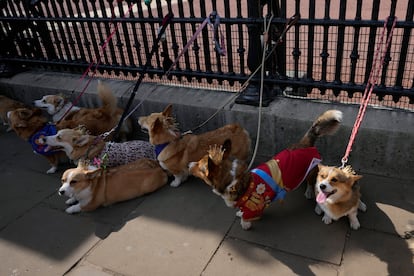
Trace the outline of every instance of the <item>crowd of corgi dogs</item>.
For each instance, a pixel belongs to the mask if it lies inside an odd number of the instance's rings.
[[[62,156],[72,160],[77,166],[64,171],[58,193],[68,197],[66,213],[74,213],[85,211],[92,211],[99,207],[134,198],[153,192],[167,184],[168,180],[172,179],[170,185],[176,187],[185,181],[190,174],[199,178],[212,188],[213,192],[223,198],[226,205],[238,209],[236,215],[241,218],[241,227],[246,230],[252,227],[252,222],[262,216],[265,208],[273,201],[282,201],[287,192],[297,189],[304,182],[307,186],[305,196],[316,201],[315,212],[319,215],[323,214],[322,222],[328,224],[345,216],[349,218],[350,228],[357,230],[360,226],[357,216],[358,210],[366,211],[366,206],[362,201],[357,182],[362,176],[358,175],[349,167],[342,168],[322,165],[320,154],[315,146],[316,140],[320,137],[334,134],[342,120],[342,112],[338,110],[329,110],[320,115],[297,143],[276,154],[268,161],[250,170],[247,165],[251,152],[251,140],[246,129],[237,124],[229,124],[215,130],[199,134],[182,134],[173,115],[172,105],[168,105],[163,111],[138,118],[138,124],[149,133],[149,141],[134,140],[117,143],[103,140],[101,134],[112,129],[116,126],[123,111],[117,105],[117,100],[110,89],[99,80],[97,90],[103,105],[97,108],[86,108],[74,106],[61,95],[46,95],[29,106],[4,96],[0,96],[0,114],[2,121],[20,137],[30,143],[34,151],[44,156],[49,162],[51,167],[46,173],[55,173]],[[131,130],[131,121],[125,121],[120,132],[126,136]]]

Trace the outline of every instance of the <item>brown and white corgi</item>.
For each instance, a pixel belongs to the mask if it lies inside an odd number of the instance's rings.
[[[98,95],[102,103],[102,106],[97,108],[84,108],[77,106],[72,106],[72,103],[66,101],[62,95],[45,95],[40,99],[33,102],[34,106],[44,110],[53,117],[53,122],[57,124],[59,129],[70,128],[75,128],[81,125],[85,126],[92,135],[100,135],[109,131],[116,126],[122,116],[123,110],[117,107],[117,100],[110,88],[102,83],[101,81],[98,81]],[[120,132],[120,136],[124,140],[126,140],[126,136],[132,132],[132,123],[128,118],[122,125]]]
[[[358,209],[362,211],[366,211],[367,207],[360,199],[361,195],[359,190],[359,186],[355,184],[363,176],[355,174],[351,167],[337,168],[339,167],[326,166],[319,164],[318,166],[319,170],[315,187],[316,203],[315,212],[319,215],[324,214],[322,220],[325,224],[330,224],[333,220],[337,220],[344,216],[348,216],[351,228],[355,230],[359,229],[360,225],[357,217]]]
[[[278,153],[270,160],[248,172],[246,162],[235,159],[230,160],[227,153],[231,151],[232,143],[229,139],[222,145],[212,147],[200,161],[191,163],[189,167],[191,174],[202,179],[213,188],[214,192],[223,198],[227,206],[240,209],[237,215],[241,217],[241,227],[246,230],[251,227],[251,221],[258,219],[262,216],[264,210],[272,201],[283,200],[287,192],[294,190],[306,179],[311,185],[315,183],[311,176],[316,177],[315,169],[321,160],[320,154],[314,145],[318,137],[334,134],[342,119],[342,112],[335,110],[329,110],[318,117],[312,126],[298,143]],[[309,185],[306,194],[309,194]]]
[[[48,161],[51,167],[46,173],[55,173],[57,169],[60,160],[66,159],[65,154],[63,151],[53,149],[46,151],[47,146],[42,141],[43,137],[56,134],[57,130],[56,126],[52,124],[49,124],[47,118],[42,115],[42,111],[37,108],[19,108],[7,113],[8,118],[11,127],[17,135],[29,143],[32,147],[33,151],[45,157]]]
[[[211,145],[224,143],[224,141],[229,139],[232,143],[232,148],[229,152],[230,156],[242,160],[246,160],[249,156],[250,152],[251,142],[248,132],[238,124],[230,124],[215,130],[198,135],[190,134],[182,135],[178,130],[175,118],[172,117],[172,105],[168,105],[163,112],[157,113],[153,113],[148,116],[144,116],[139,118],[138,122],[142,128],[148,131],[150,144],[155,145],[157,159],[162,167],[169,172],[174,175],[175,179],[171,182],[171,186],[176,187],[188,178],[188,165],[190,162],[197,161],[205,154]]]
[[[129,200],[155,191],[159,189],[167,183],[168,179],[167,175],[155,160],[145,159],[141,159],[134,162],[124,165],[107,169],[99,168],[91,166],[83,162],[79,162],[76,168],[69,169],[64,172],[61,179],[62,185],[58,191],[59,195],[70,197],[66,202],[69,206],[65,211],[70,214],[85,211],[92,211],[101,206],[106,206],[118,202]]]
[[[107,142],[100,136],[89,135],[86,129],[82,127],[74,129],[61,129],[54,135],[43,137],[43,143],[52,148],[59,148],[63,150],[70,159],[76,162],[79,159],[94,160],[102,166],[111,167],[122,165],[144,158],[155,159],[155,150],[153,145],[146,141],[136,140],[128,141],[119,143],[113,142]]]
[[[3,124],[3,125],[8,126],[7,130],[5,131],[11,131],[12,129],[10,125],[10,123],[7,117],[7,113],[18,108],[22,108],[27,107],[24,103],[17,101],[2,95],[0,95],[0,119]]]

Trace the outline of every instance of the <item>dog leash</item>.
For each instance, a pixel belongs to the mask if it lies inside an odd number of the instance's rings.
[[[212,119],[227,105],[231,102],[233,102],[235,98],[239,96],[239,93],[245,89],[253,77],[258,71],[262,66],[262,64],[260,64],[256,69],[250,76],[243,84],[237,93],[236,93],[220,106],[215,113],[214,113],[207,119],[205,121],[194,128],[183,133],[183,135],[188,134],[194,132],[199,129],[205,125]],[[263,63],[268,59],[279,44],[283,42],[283,39],[286,34],[290,28],[296,24],[300,18],[300,15],[296,14],[288,19],[285,25],[285,27],[283,31],[280,35],[275,45],[273,45],[272,49],[268,52],[264,59]],[[267,26],[270,27],[270,24]]]
[[[365,115],[368,104],[373,90],[376,84],[385,59],[386,54],[389,49],[391,43],[393,32],[395,28],[397,17],[393,17],[392,25],[390,30],[384,48],[384,42],[385,32],[391,17],[388,17],[384,23],[382,32],[378,44],[374,58],[374,60],[370,74],[363,96],[361,100],[359,111],[356,118],[345,153],[341,160],[342,164],[340,168],[344,168],[348,160],[354,142],[362,121]]]
[[[156,40],[155,40],[150,53],[147,55],[147,59],[142,71],[134,87],[120,120],[114,130],[114,134],[113,138],[115,138],[116,139],[119,132],[122,124],[126,118],[127,113],[132,104],[133,100],[146,72],[147,72],[149,65],[150,67],[152,57],[154,54],[158,49],[158,45],[162,38],[165,32],[167,27],[171,21],[173,17],[173,13],[168,13],[163,19],[161,28],[159,30]]]
[[[58,123],[67,116],[72,109],[79,100],[84,93],[91,82],[93,78],[96,74],[98,68],[101,62],[101,56],[103,55],[98,53],[96,63],[92,60],[87,68],[78,81],[78,83],[72,93],[75,91],[83,79],[87,78],[86,77],[93,67],[92,75],[88,80],[86,84],[79,95],[72,102],[70,107],[69,108],[56,123]],[[117,31],[121,22],[118,22],[115,26],[114,28],[103,44],[100,49],[102,54],[109,43]],[[128,16],[132,9],[135,4],[133,3],[132,2],[127,11],[121,19],[127,18],[125,17]],[[115,17],[113,5],[111,5],[111,10],[112,14],[111,19],[111,24],[113,24],[114,17]],[[117,0],[118,2],[121,0]]]
[[[220,17],[216,11],[213,11],[202,23],[197,29],[193,35],[181,51],[174,61],[169,67],[168,70],[164,68],[166,71],[165,75],[168,76],[173,68],[175,67],[181,57],[186,53],[188,49],[194,42],[198,36],[207,24],[211,26],[213,30],[214,44],[214,48],[219,55],[223,56],[227,53],[225,51],[224,38],[222,32],[220,28]],[[167,57],[164,52],[164,57]],[[220,40],[219,32],[221,36]]]

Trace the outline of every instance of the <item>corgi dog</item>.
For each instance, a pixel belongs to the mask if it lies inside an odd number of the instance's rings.
[[[8,132],[12,130],[10,123],[7,117],[7,113],[18,108],[22,108],[27,107],[24,103],[17,101],[2,95],[0,95],[0,119],[4,126],[8,126],[7,127],[6,131]]]
[[[192,162],[189,166],[190,173],[199,178],[212,187],[214,192],[223,198],[227,206],[240,209],[236,214],[241,217],[241,225],[244,230],[251,229],[252,221],[261,218],[265,208],[273,201],[279,201],[283,200],[287,192],[294,190],[305,180],[311,185],[315,181],[317,165],[321,160],[320,154],[314,144],[318,137],[334,134],[342,120],[342,112],[335,110],[329,110],[318,117],[310,128],[298,143],[280,152],[268,161],[249,171],[245,162],[236,159],[232,160],[228,158],[228,154],[231,150],[232,144],[231,140],[226,140],[224,144],[211,147],[206,155],[197,162]],[[313,187],[309,185],[306,194],[312,191]]]
[[[172,117],[172,105],[168,105],[163,112],[157,113],[153,113],[148,116],[143,116],[138,119],[139,126],[149,132],[149,142],[155,146],[156,157],[162,167],[174,176],[174,180],[169,184],[175,188],[188,178],[188,165],[190,162],[197,161],[206,153],[210,145],[218,144],[222,144],[225,140],[230,139],[232,143],[232,150],[229,152],[230,156],[243,160],[247,159],[250,153],[251,140],[247,131],[237,124],[230,124],[215,130],[198,135],[190,134],[182,135],[178,130],[175,118]]]
[[[81,159],[94,160],[103,166],[112,167],[126,164],[137,160],[143,158],[155,159],[155,150],[153,145],[146,141],[134,140],[120,143],[110,142],[105,142],[103,138],[98,136],[89,135],[86,129],[82,127],[74,129],[61,129],[54,135],[46,136],[42,138],[42,142],[48,146],[48,148],[61,149],[65,152],[68,158],[74,161]]]
[[[46,151],[47,146],[42,141],[44,136],[56,134],[57,128],[54,124],[49,124],[47,118],[42,115],[42,111],[37,108],[19,108],[6,113],[11,127],[19,137],[27,141],[31,145],[34,152],[40,154],[46,158],[51,166],[51,168],[45,173],[55,173],[57,169],[59,161],[65,158],[65,152],[53,149]]]
[[[319,170],[317,175],[317,179],[315,187],[316,204],[315,211],[318,215],[324,214],[322,220],[325,224],[330,224],[333,220],[337,220],[344,216],[348,216],[351,228],[355,230],[361,228],[357,216],[359,210],[366,212],[367,206],[360,200],[361,196],[358,185],[355,184],[363,176],[355,174],[355,173],[350,166],[340,168],[319,164],[318,166]]]
[[[33,102],[34,106],[46,111],[50,115],[52,116],[53,122],[58,125],[59,129],[70,128],[75,128],[81,125],[85,126],[92,135],[100,135],[110,130],[116,126],[122,116],[123,110],[117,107],[117,100],[110,88],[104,84],[99,79],[97,88],[99,97],[102,103],[102,106],[98,108],[83,108],[76,106],[72,106],[72,103],[66,101],[64,97],[60,95],[45,95],[40,99]],[[128,118],[122,125],[120,131],[120,136],[122,140],[126,140],[126,136],[132,132],[132,123]]]
[[[90,166],[84,161],[79,162],[77,167],[66,170],[61,177],[61,186],[58,191],[58,195],[70,197],[65,203],[70,206],[65,211],[71,214],[83,211],[92,211],[101,206],[107,206],[115,203],[132,199],[155,191],[159,189],[167,183],[168,179],[167,175],[155,160],[145,159],[141,159],[134,162],[124,165],[107,169]]]

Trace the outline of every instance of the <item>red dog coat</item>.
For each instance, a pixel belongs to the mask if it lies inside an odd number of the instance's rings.
[[[263,163],[251,171],[252,179],[248,189],[235,205],[243,212],[242,218],[246,221],[257,219],[261,217],[265,208],[273,201],[277,199],[283,199],[287,191],[291,191],[295,189],[301,184],[308,174],[310,170],[314,168],[321,160],[320,155],[315,146],[307,148],[291,150],[288,149],[284,150],[273,157],[274,162],[273,170],[270,170],[271,162]]]

